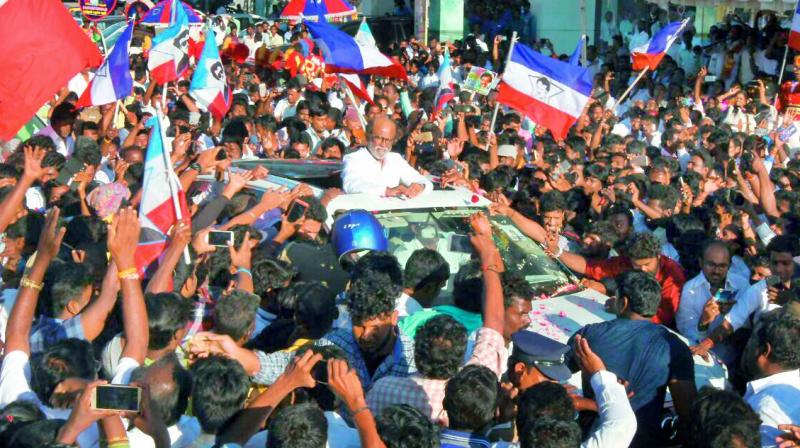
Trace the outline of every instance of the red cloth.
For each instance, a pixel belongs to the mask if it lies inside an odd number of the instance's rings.
[[[84,68],[100,66],[103,58],[97,47],[86,35],[59,0],[9,0],[0,7],[0,30],[4,30],[0,45],[0,139],[11,139],[23,125],[76,74]]]
[[[671,259],[662,255],[659,260],[659,268],[655,277],[662,289],[661,300],[657,314],[652,317],[651,321],[658,324],[662,324],[674,328],[675,315],[679,306],[682,287],[686,281],[685,275],[680,265]],[[585,275],[595,280],[617,276],[633,268],[629,258],[620,256],[602,260],[587,260],[586,265]]]

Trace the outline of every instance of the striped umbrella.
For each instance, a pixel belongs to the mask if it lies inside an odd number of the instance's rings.
[[[291,0],[284,9],[280,16],[282,19],[298,21],[305,20],[319,21],[321,17],[330,22],[345,22],[357,18],[357,10],[346,0]]]
[[[173,0],[163,0],[150,9],[141,22],[142,23],[152,25],[163,25],[168,26],[170,23],[170,19],[172,16],[172,10]],[[188,18],[188,23],[193,24],[202,24],[203,20],[194,10],[192,7],[183,2],[180,2]]]

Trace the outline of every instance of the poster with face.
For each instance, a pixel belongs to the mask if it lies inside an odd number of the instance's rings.
[[[84,17],[90,20],[95,21],[107,16],[114,10],[117,0],[80,0],[79,6]]]
[[[499,80],[498,75],[493,72],[480,67],[473,66],[464,82],[463,88],[466,90],[473,91],[481,95],[487,95],[496,85]]]

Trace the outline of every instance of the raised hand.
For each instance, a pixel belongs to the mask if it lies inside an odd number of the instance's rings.
[[[39,239],[37,247],[37,257],[44,259],[52,260],[58,254],[66,229],[65,227],[59,227],[60,208],[54,206],[47,215]]]
[[[310,350],[306,350],[303,354],[295,358],[286,368],[282,375],[289,384],[292,389],[299,388],[312,388],[316,386],[316,382],[312,374],[313,368],[318,362],[322,360],[322,355],[314,352]]]
[[[114,220],[108,227],[108,233],[107,246],[115,263],[121,272],[130,268],[135,267],[134,255],[139,241],[140,227],[137,213],[131,206],[120,210]]]
[[[354,411],[366,405],[363,389],[357,374],[354,369],[350,369],[346,361],[339,359],[330,359],[327,366],[328,376],[328,385],[331,390],[344,401],[350,411]]]
[[[47,151],[39,147],[33,147],[29,145],[23,148],[24,158],[24,169],[23,178],[24,178],[32,182],[39,179],[46,174],[46,170],[42,166],[42,161]]]
[[[256,243],[250,239],[250,235],[249,231],[245,233],[241,246],[237,250],[232,243],[228,243],[228,247],[232,265],[238,268],[244,268],[249,269],[251,266],[251,252]]]
[[[575,344],[575,357],[579,367],[586,376],[583,378],[589,378],[601,370],[607,370],[601,358],[592,351],[587,340],[580,335],[576,335],[574,340]]]

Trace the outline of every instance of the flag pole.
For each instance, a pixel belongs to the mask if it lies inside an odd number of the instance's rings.
[[[181,208],[177,193],[174,187],[175,175],[172,168],[171,155],[171,149],[167,147],[166,142],[167,142],[166,137],[165,118],[162,110],[157,109],[156,112],[159,123],[159,128],[162,145],[162,155],[164,160],[170,193],[174,208],[177,220],[180,221],[183,219]],[[185,264],[192,264],[187,245],[183,252]]]
[[[780,94],[781,87],[783,80],[784,75],[788,56],[789,48],[788,41],[785,45],[785,49],[782,62],[778,80],[777,84],[777,88],[775,94],[775,98],[773,102],[773,107],[777,112],[777,105]],[[775,121],[773,125],[776,128],[778,125],[778,121],[780,118],[780,114],[776,113]],[[795,12],[797,9],[797,4],[795,7]]]
[[[505,60],[504,72],[511,58],[515,44],[517,40],[517,33],[515,30],[512,34],[511,44],[510,43],[506,61]],[[500,103],[496,101],[492,116],[489,132],[494,133],[494,130],[496,123],[497,116],[499,111]],[[488,151],[489,147],[490,141],[487,134],[487,140],[484,151]]]
[[[112,125],[116,128],[117,128],[117,119],[119,111],[120,104],[120,100],[115,101],[115,107],[114,109],[112,121]]]
[[[350,100],[352,104],[358,115],[360,121],[365,132],[367,125],[366,120],[357,103],[354,95],[349,85],[342,77],[337,75],[340,83],[344,85],[346,94]]]
[[[613,113],[615,111],[617,106],[625,100],[632,90],[649,70],[649,67],[645,67],[639,74],[636,78],[632,84],[630,84],[620,97],[619,99],[615,101],[610,109]]]

